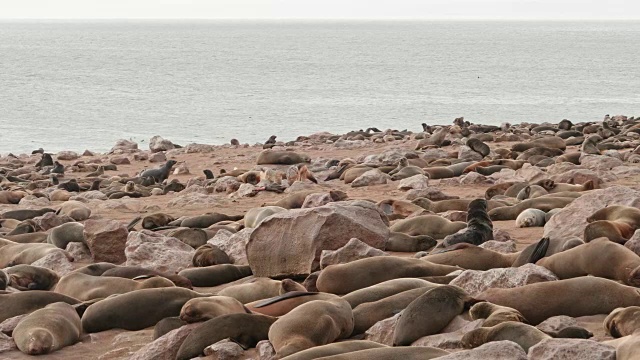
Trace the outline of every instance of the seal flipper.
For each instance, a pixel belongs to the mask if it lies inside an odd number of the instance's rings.
[[[545,257],[549,246],[550,240],[548,237],[543,237],[538,243],[530,256],[527,261],[527,263],[532,263],[534,264],[539,260]]]
[[[136,225],[140,222],[142,218],[139,216],[135,218],[127,225],[127,231],[132,231]]]

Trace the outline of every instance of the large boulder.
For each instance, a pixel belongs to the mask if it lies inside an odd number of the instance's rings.
[[[400,312],[394,316],[377,322],[370,328],[365,332],[364,339],[380,343],[389,346],[393,346],[394,335],[397,323],[400,316]]]
[[[174,274],[191,265],[192,259],[195,253],[195,249],[176,238],[166,236],[147,230],[142,230],[139,232],[130,232],[126,242],[125,254],[127,266],[137,266],[149,268],[159,271]]]
[[[613,186],[605,189],[595,190],[586,193],[558,212],[544,225],[544,236],[552,238],[561,238],[574,237],[583,238],[584,230],[588,224],[586,219],[595,212],[610,205],[621,205],[635,207],[640,207],[640,191],[624,186]]]
[[[336,250],[323,250],[321,254],[320,266],[323,269],[330,265],[346,263],[365,258],[379,256],[388,256],[388,254],[383,251],[376,248],[372,247],[356,238],[353,238],[344,246]]]
[[[79,156],[76,152],[72,151],[60,151],[56,156],[57,160],[75,160],[79,158]]]
[[[539,360],[566,359],[595,360],[616,360],[616,349],[612,346],[600,343],[592,340],[578,339],[558,339],[551,338],[542,341],[529,349],[529,358]]]
[[[179,349],[186,337],[196,328],[202,324],[200,323],[195,323],[186,325],[171,331],[151,342],[134,353],[130,358],[130,360],[174,360],[176,357]]]
[[[157,152],[170,150],[175,148],[175,145],[170,141],[161,137],[161,136],[156,135],[150,139],[149,146],[150,149],[153,153]]]
[[[421,174],[418,174],[401,180],[398,186],[398,190],[410,190],[415,189],[420,190],[427,189],[428,185],[429,177]]]
[[[355,179],[351,184],[352,187],[361,187],[375,185],[379,185],[386,184],[392,178],[388,174],[384,173],[378,169],[373,169],[368,171],[367,171]]]
[[[411,346],[429,346],[439,348],[445,350],[463,349],[462,338],[466,333],[481,327],[485,319],[480,319],[472,321],[466,321],[460,316],[458,316],[444,329],[437,334],[422,337],[411,344]]]
[[[465,145],[464,145],[459,148],[458,153],[458,159],[460,159],[466,161],[481,161],[483,158],[483,156],[469,147]]]
[[[557,276],[547,269],[543,267],[532,264],[527,264],[516,268],[497,268],[486,271],[470,270],[465,270],[451,282],[451,285],[455,285],[460,287],[466,291],[471,296],[475,296],[490,288],[513,288],[540,282],[558,280]]]
[[[138,144],[132,141],[124,139],[118,139],[115,144],[110,151],[112,153],[116,152],[118,150],[123,152],[135,150],[138,150]]]
[[[218,248],[226,253],[233,264],[238,265],[248,265],[246,249],[247,244],[251,235],[254,230],[253,228],[246,228],[234,234],[224,229],[219,230],[214,237],[208,240],[208,243],[218,247]]]
[[[366,201],[348,201],[328,204],[317,208],[291,210],[275,214],[264,220],[252,233],[246,248],[248,260],[255,276],[281,277],[307,275],[319,269],[322,250],[336,250],[344,246],[354,237],[377,249],[383,249],[389,236],[389,224],[385,215],[380,212],[374,204]]]
[[[566,183],[583,184],[589,181],[593,181],[598,188],[604,181],[599,174],[589,169],[579,168],[560,173],[556,175],[551,176],[550,179],[556,182],[561,183]]]
[[[209,346],[204,349],[204,354],[214,359],[223,360],[233,360],[238,359],[242,357],[244,353],[244,349],[236,342],[235,342],[230,339],[224,339]]]
[[[620,159],[608,156],[598,155],[583,154],[580,158],[580,162],[581,166],[586,168],[597,172],[608,171],[616,167],[624,165]]]
[[[46,268],[55,271],[60,277],[74,270],[73,263],[69,259],[68,254],[62,250],[51,252],[31,264],[33,266]]]
[[[504,340],[502,341],[498,341],[490,342],[471,350],[462,351],[441,357],[437,360],[484,360],[488,359],[497,360],[527,360],[527,355],[519,345],[511,341]],[[573,358],[563,358],[566,359],[575,359]],[[534,360],[538,358],[530,358]]]
[[[128,231],[126,226],[118,221],[107,219],[100,219],[98,220],[88,220],[84,222],[84,228],[83,233],[85,242],[91,253],[94,262],[108,262],[116,264],[121,264],[126,260],[125,253],[125,244],[127,241]]]

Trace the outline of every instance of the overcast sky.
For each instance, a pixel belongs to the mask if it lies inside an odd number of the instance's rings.
[[[640,19],[640,0],[435,0],[0,0],[0,18],[9,19],[15,18],[45,19],[120,18],[165,18],[176,19],[185,18],[216,19],[277,19],[288,18],[311,19],[503,19]]]

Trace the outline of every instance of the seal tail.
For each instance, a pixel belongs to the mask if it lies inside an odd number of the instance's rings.
[[[136,225],[140,222],[142,218],[139,216],[135,218],[127,225],[127,231],[132,231]]]
[[[550,240],[548,237],[543,237],[537,244],[529,258],[528,257],[527,263],[532,263],[534,264],[541,259],[545,257],[549,246]]]

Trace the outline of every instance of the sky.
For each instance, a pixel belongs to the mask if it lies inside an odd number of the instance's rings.
[[[640,19],[640,1],[635,0],[437,0],[0,0],[0,19],[204,19],[524,19],[551,19],[555,20],[568,19],[574,20],[589,19]]]

